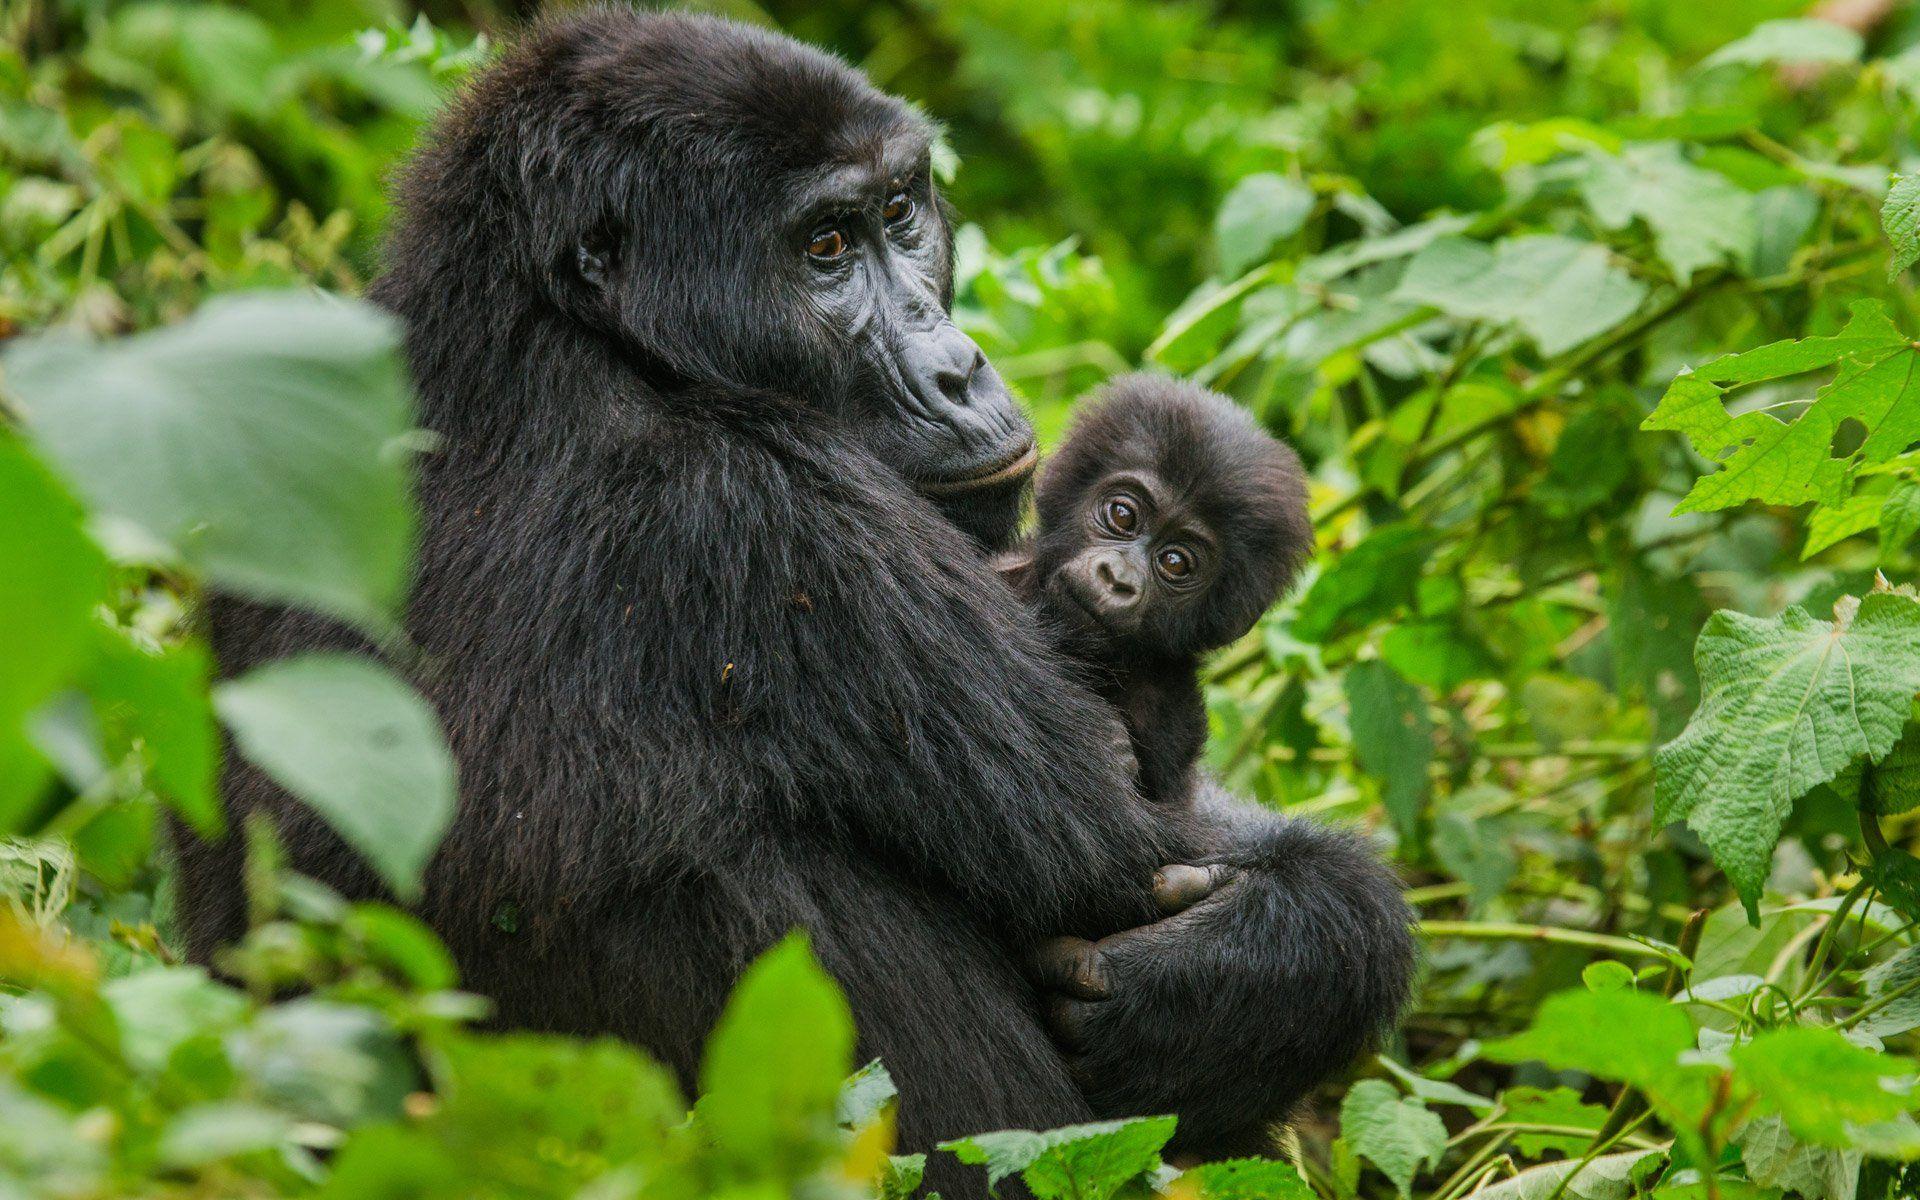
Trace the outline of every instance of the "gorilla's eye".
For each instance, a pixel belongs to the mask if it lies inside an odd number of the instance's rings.
[[[1186,578],[1193,570],[1193,560],[1187,552],[1177,547],[1169,547],[1160,551],[1156,558],[1156,564],[1161,573],[1170,579],[1178,580]]]
[[[811,257],[825,261],[835,260],[843,256],[850,248],[850,241],[841,230],[829,228],[816,233],[808,244],[806,250]]]
[[[1138,525],[1138,514],[1133,505],[1124,499],[1115,498],[1108,501],[1104,510],[1104,516],[1107,524],[1116,531],[1124,534],[1134,532]]]
[[[914,200],[904,191],[900,191],[890,197],[882,211],[883,220],[889,225],[897,225],[909,219],[915,212]]]

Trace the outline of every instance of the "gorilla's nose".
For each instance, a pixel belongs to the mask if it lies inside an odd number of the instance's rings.
[[[1094,565],[1094,575],[1108,605],[1121,610],[1129,608],[1138,600],[1140,592],[1140,581],[1138,576],[1123,558],[1109,554],[1101,557]]]
[[[947,325],[941,330],[934,356],[933,381],[940,394],[952,405],[964,407],[970,404],[976,376],[987,367],[985,355],[973,341],[953,326]]]

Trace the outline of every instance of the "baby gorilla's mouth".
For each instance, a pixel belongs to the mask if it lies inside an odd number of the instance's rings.
[[[1037,464],[1037,443],[1029,440],[1009,457],[990,462],[974,473],[961,476],[919,481],[916,486],[921,493],[930,497],[957,495],[1023,480],[1033,472]]]

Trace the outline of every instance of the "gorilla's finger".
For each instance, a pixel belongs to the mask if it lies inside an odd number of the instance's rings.
[[[1221,863],[1203,866],[1168,865],[1155,874],[1152,894],[1161,912],[1167,915],[1176,914],[1203,900],[1231,881],[1238,873],[1231,867]]]
[[[1110,985],[1100,951],[1093,942],[1074,937],[1057,937],[1040,944],[1031,955],[1033,969],[1042,986],[1057,990],[1079,1000],[1101,1000],[1110,996]]]
[[[1059,1043],[1069,1050],[1080,1050],[1086,1046],[1093,1004],[1055,995],[1047,1002],[1045,1016],[1047,1027]]]

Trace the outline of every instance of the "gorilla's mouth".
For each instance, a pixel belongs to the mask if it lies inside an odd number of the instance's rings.
[[[994,460],[972,474],[961,476],[918,481],[915,486],[923,494],[930,497],[952,496],[994,487],[1024,479],[1033,472],[1037,464],[1037,442],[1028,441],[1010,457]]]

